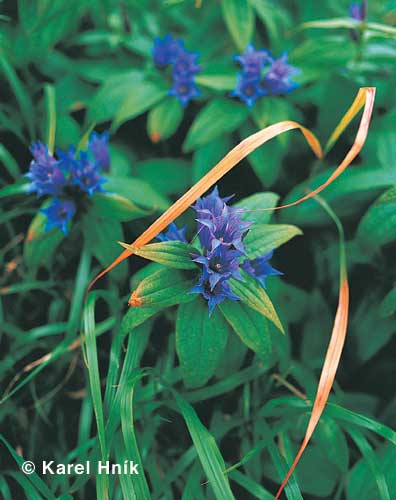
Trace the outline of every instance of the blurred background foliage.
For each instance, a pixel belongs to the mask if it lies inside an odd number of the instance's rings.
[[[0,300],[0,328],[2,397],[0,411],[2,438],[0,493],[3,498],[60,499],[112,498],[143,499],[270,499],[298,448],[309,416],[309,407],[298,395],[314,396],[336,305],[338,284],[338,246],[335,228],[314,200],[274,215],[274,222],[295,224],[305,233],[278,250],[274,261],[285,277],[269,279],[267,290],[279,313],[286,335],[271,330],[273,353],[265,364],[231,335],[214,376],[202,388],[186,388],[175,351],[175,312],[173,307],[149,319],[128,313],[123,323],[128,293],[150,272],[141,258],[122,265],[107,278],[106,287],[92,295],[83,313],[84,286],[121,251],[116,241],[130,241],[245,136],[276,121],[294,118],[310,128],[325,142],[361,86],[377,87],[375,111],[367,143],[359,158],[322,194],[344,223],[351,290],[351,317],[346,346],[329,406],[286,494],[286,498],[368,500],[396,498],[395,397],[396,269],[394,265],[396,230],[396,1],[370,0],[367,17],[359,22],[350,16],[348,1],[278,0],[167,0],[1,0],[0,5],[0,193],[2,234]],[[86,211],[76,218],[66,238],[57,228],[47,233],[40,200],[26,193],[26,174],[30,161],[29,144],[38,139],[47,144],[52,131],[57,148],[83,144],[91,129],[110,130],[111,165],[107,189],[113,196],[95,196]],[[254,152],[219,183],[222,195],[236,193],[236,200],[270,190],[287,203],[325,180],[353,142],[355,131],[353,123],[324,161],[315,161],[299,134],[283,135]],[[285,96],[262,96],[251,109],[229,93],[235,88],[240,68],[233,58],[251,43],[277,57],[287,50],[290,63],[301,71],[294,79],[300,86]],[[187,49],[198,53],[201,70],[194,79],[201,94],[184,108],[176,97],[168,95],[171,74],[156,67],[151,59],[154,40],[169,33],[183,40]],[[54,459],[58,462],[97,460],[101,454],[117,461],[132,457],[142,464],[146,477],[121,477],[23,476],[17,465],[20,454],[30,460]],[[84,347],[81,351],[80,318],[84,315]],[[192,215],[184,214],[180,223],[191,224]]]

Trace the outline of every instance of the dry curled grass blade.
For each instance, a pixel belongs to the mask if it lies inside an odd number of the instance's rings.
[[[275,500],[279,499],[282,492],[300,459],[306,448],[310,440],[322,414],[328,399],[335,377],[345,340],[348,320],[349,298],[349,288],[346,273],[343,271],[343,277],[340,288],[339,300],[331,337],[321,375],[311,415],[304,439],[291,467],[280,487],[275,497]]]
[[[268,141],[284,132],[295,129],[299,129],[318,158],[322,158],[323,154],[321,146],[314,134],[299,123],[292,121],[282,121],[267,127],[245,139],[235,147],[216,165],[169,208],[145,231],[130,245],[139,249],[153,239],[213,185],[250,153]],[[360,88],[357,96],[351,106],[338,125],[326,145],[327,152],[364,105],[364,110],[356,137],[354,142],[344,159],[327,181],[317,188],[303,197],[289,204],[269,209],[270,210],[278,210],[296,205],[314,196],[320,192],[341,174],[359,153],[366,139],[373,108],[375,93],[375,87]],[[120,263],[133,254],[133,250],[124,250],[110,265],[94,278],[88,288],[88,292],[96,282]]]
[[[291,121],[283,121],[267,127],[253,134],[245,139],[235,147],[216,165],[181,197],[167,210],[145,231],[130,245],[136,248],[140,248],[152,240],[173,221],[187,209],[212,186],[243,159],[261,145],[284,132],[295,129],[299,129],[318,158],[322,158],[323,154],[320,144],[314,134],[297,122]],[[102,277],[124,260],[133,254],[133,250],[124,250],[119,256],[90,283],[88,290]]]

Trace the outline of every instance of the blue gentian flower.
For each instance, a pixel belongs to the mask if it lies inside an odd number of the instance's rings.
[[[200,91],[196,86],[194,82],[193,77],[182,79],[174,79],[172,88],[168,90],[168,95],[177,97],[184,108],[188,104],[190,100],[201,95]]]
[[[349,13],[351,18],[355,20],[360,22],[366,19],[367,15],[367,0],[364,0],[360,3],[351,3],[349,9]]]
[[[56,150],[57,158],[50,154],[47,146],[40,142],[33,143],[30,150],[34,158],[30,164],[29,171],[26,176],[31,182],[28,187],[28,192],[36,192],[38,196],[49,195],[54,198],[50,206],[42,210],[48,220],[45,231],[58,226],[66,235],[67,231],[67,225],[75,213],[80,190],[91,196],[96,192],[104,191],[102,185],[107,179],[101,175],[101,170],[109,168],[110,160],[108,150],[108,133],[106,132],[101,135],[94,132],[90,136],[88,142],[88,151],[78,151],[71,145],[66,151]]]
[[[76,167],[72,173],[72,184],[78,185],[80,188],[91,196],[96,192],[100,192],[103,191],[102,184],[106,182],[106,178],[100,175],[96,164],[91,161],[87,152],[85,151],[80,151],[80,160],[76,163]]]
[[[158,37],[154,39],[154,46],[152,52],[154,62],[158,67],[162,67],[166,66],[175,62],[180,52],[184,51],[184,45],[182,40],[177,40],[173,38],[169,33],[162,39]]]
[[[68,229],[67,225],[72,218],[76,211],[76,207],[75,203],[71,200],[61,200],[54,198],[50,206],[46,208],[40,210],[47,218],[46,226],[45,227],[45,231],[48,231],[55,227],[60,228],[65,235],[68,233]]]
[[[31,182],[28,187],[28,192],[36,192],[38,197],[45,195],[50,195],[57,196],[60,192],[66,183],[66,179],[63,173],[59,163],[49,152],[47,146],[40,142],[36,142],[31,145],[30,150],[34,158],[31,162],[29,168],[29,172],[25,175]]]
[[[99,168],[106,172],[109,172],[110,160],[109,148],[108,146],[109,134],[106,130],[106,132],[99,134],[95,132],[92,132],[89,138],[88,144],[88,148],[92,155]]]
[[[173,78],[176,80],[190,79],[194,76],[201,71],[201,66],[197,62],[199,55],[198,53],[189,52],[183,49],[178,55],[173,65]]]
[[[163,242],[168,241],[179,241],[187,243],[187,240],[185,235],[187,228],[186,226],[182,228],[179,229],[173,221],[169,226],[166,232],[162,233],[159,233],[157,236],[158,239]]]
[[[200,96],[200,92],[195,83],[195,75],[201,71],[201,66],[196,62],[200,54],[187,51],[182,40],[176,40],[169,34],[162,39],[156,38],[154,41],[153,55],[154,63],[161,68],[171,64],[173,67],[172,74],[173,84],[167,94],[177,97],[184,108],[189,102],[192,99]]]
[[[193,258],[193,261],[203,265],[203,269],[208,277],[210,288],[212,291],[220,281],[227,280],[232,277],[242,281],[243,279],[240,273],[239,264],[239,259],[243,253],[235,250],[231,250],[224,246],[219,246],[205,255],[201,255]]]
[[[242,221],[238,216],[236,211],[226,205],[221,216],[211,219],[197,219],[199,223],[203,226],[199,234],[200,240],[203,247],[211,251],[221,245],[225,246],[231,249],[234,248],[243,253],[245,249],[242,241],[248,230],[251,226],[251,222]]]
[[[268,50],[256,50],[252,44],[249,44],[246,49],[245,53],[241,55],[234,56],[234,59],[241,64],[243,70],[243,74],[252,78],[259,78],[264,67],[267,62],[268,64],[271,60]]]
[[[209,316],[211,315],[216,305],[224,301],[226,298],[235,301],[241,299],[233,293],[230,286],[225,279],[218,282],[216,286],[212,288],[209,280],[210,276],[204,268],[198,284],[192,289],[190,293],[198,293],[202,295],[208,302],[209,312]]]
[[[242,73],[238,75],[236,88],[235,88],[230,95],[234,97],[238,97],[250,108],[252,108],[256,100],[267,93],[261,85],[260,78],[258,77],[251,77]]]
[[[191,259],[203,269],[198,284],[192,289],[190,293],[200,293],[208,302],[210,316],[215,306],[227,298],[234,300],[239,300],[238,296],[233,293],[229,283],[230,278],[243,281],[241,269],[259,281],[264,288],[266,276],[283,274],[269,264],[273,251],[254,259],[246,259],[243,240],[253,223],[242,220],[239,215],[242,209],[231,207],[227,203],[233,196],[224,198],[220,197],[217,185],[210,194],[198,200],[192,207],[198,215],[197,220],[198,237],[202,248],[202,254],[191,254]]]
[[[198,199],[192,207],[198,214],[200,219],[212,219],[210,218],[221,216],[226,203],[233,198],[233,195],[227,197],[221,198],[219,194],[218,188],[216,185],[212,192],[208,195],[204,197]]]
[[[262,80],[262,85],[266,93],[273,95],[285,94],[289,93],[299,86],[297,82],[291,81],[293,77],[301,73],[300,69],[288,64],[288,56],[285,51],[280,58],[273,59],[269,70]]]
[[[275,275],[283,275],[283,273],[277,270],[270,265],[269,261],[273,255],[273,250],[266,254],[254,259],[247,259],[243,262],[241,266],[243,270],[253,277],[259,281],[265,289],[265,280],[268,276]]]

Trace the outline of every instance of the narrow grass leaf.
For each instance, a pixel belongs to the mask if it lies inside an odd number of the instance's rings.
[[[236,500],[231,490],[227,476],[224,474],[225,464],[214,438],[211,434],[201,422],[193,407],[182,398],[174,391],[172,391],[185,421],[193,442],[200,461],[216,500]]]
[[[56,127],[56,100],[55,87],[49,83],[44,86],[44,90],[46,109],[47,114],[46,123],[46,134],[48,149],[51,154],[53,154],[55,145]]]
[[[136,498],[140,500],[150,500],[151,496],[144,473],[144,468],[141,456],[139,451],[134,428],[134,418],[133,401],[135,385],[145,374],[145,370],[138,370],[135,374],[131,375],[129,379],[124,381],[120,389],[120,411],[122,432],[128,460],[133,461],[138,467],[139,474],[134,476],[133,487]]]
[[[391,500],[388,487],[385,476],[382,470],[377,457],[373,449],[363,434],[359,431],[355,429],[351,428],[348,431],[350,436],[356,444],[362,454],[370,469],[374,477],[378,490],[380,500]]]
[[[108,457],[106,442],[102,399],[97,348],[96,344],[95,325],[94,313],[97,294],[90,294],[87,299],[84,311],[84,329],[86,341],[85,345],[86,349],[87,365],[93,405],[96,421],[101,452],[102,461],[106,461]],[[108,476],[104,474],[97,475],[97,496],[98,500],[108,499]]]

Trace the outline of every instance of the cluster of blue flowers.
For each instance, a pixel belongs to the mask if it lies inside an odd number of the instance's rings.
[[[259,281],[265,288],[265,279],[271,275],[281,275],[282,273],[271,266],[269,262],[274,252],[272,252],[254,259],[247,259],[243,240],[253,223],[243,221],[240,217],[240,209],[229,206],[227,202],[233,197],[221,198],[216,186],[211,194],[198,200],[193,207],[197,214],[197,231],[202,250],[201,255],[193,254],[192,259],[203,270],[198,283],[190,293],[200,293],[208,302],[210,315],[213,311],[215,306],[226,299],[239,300],[238,296],[233,293],[229,283],[230,278],[243,281],[241,269]],[[181,241],[186,242],[186,228],[178,229],[176,224],[172,223],[166,232],[157,237],[162,241]]]
[[[68,224],[76,212],[81,191],[91,196],[96,192],[104,191],[102,185],[107,179],[101,175],[101,170],[108,172],[110,164],[108,144],[109,133],[98,134],[92,131],[88,143],[88,150],[79,152],[71,145],[67,151],[57,150],[57,159],[50,153],[47,146],[40,142],[33,143],[30,148],[33,158],[30,164],[29,171],[26,176],[30,181],[27,191],[36,193],[38,197],[47,195],[52,197],[51,205],[41,210],[47,217],[46,232],[55,227],[60,228],[66,235],[68,231]]]
[[[177,97],[182,105],[186,106],[190,100],[199,96],[200,92],[196,86],[195,81],[195,75],[201,71],[201,66],[197,63],[198,53],[189,52],[185,49],[183,41],[174,39],[169,33],[162,39],[157,37],[154,41],[154,47],[152,53],[155,65],[159,68],[163,68],[169,65],[173,66],[172,73],[173,85],[169,91],[169,95]]]
[[[299,85],[291,79],[300,73],[300,70],[293,66],[288,64],[288,56],[286,52],[279,58],[273,58],[268,50],[255,50],[254,45],[248,45],[244,54],[235,56],[235,60],[241,65],[242,69],[238,76],[237,85],[231,95],[238,97],[251,109],[257,99],[265,95],[277,95],[286,94],[291,92]]]

